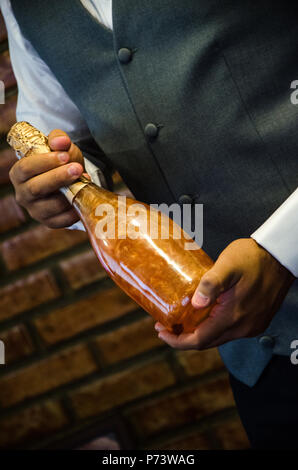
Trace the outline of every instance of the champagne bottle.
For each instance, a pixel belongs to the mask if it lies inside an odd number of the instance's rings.
[[[104,268],[116,284],[122,289],[156,320],[161,322],[168,330],[176,334],[192,332],[208,314],[211,308],[193,309],[191,302],[192,296],[202,276],[213,264],[211,258],[198,246],[190,250],[185,249],[186,243],[194,243],[186,233],[169,217],[143,203],[113,193],[94,184],[82,176],[76,182],[61,190],[76,210],[85,227],[96,255]],[[51,151],[46,136],[27,122],[18,122],[11,129],[7,138],[8,142],[16,151],[20,157]]]

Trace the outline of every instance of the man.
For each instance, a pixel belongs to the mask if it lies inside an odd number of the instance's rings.
[[[153,0],[146,2],[139,0],[88,0],[72,1],[2,0],[1,5],[8,29],[11,56],[19,87],[17,119],[28,121],[50,135],[49,140],[52,152],[40,158],[29,157],[16,163],[10,172],[18,202],[26,208],[32,217],[52,228],[66,227],[78,222],[77,216],[57,189],[71,183],[84,171],[83,162],[91,161],[107,175],[110,164],[116,167],[137,199],[150,203],[204,203],[204,250],[216,260],[214,267],[204,275],[191,302],[197,309],[218,301],[210,315],[193,334],[176,336],[170,334],[158,323],[156,327],[160,337],[173,347],[201,349],[218,346],[231,375],[231,382],[239,412],[254,448],[291,448],[296,446],[295,432],[298,419],[298,371],[290,360],[292,340],[298,339],[297,315],[298,295],[296,278],[298,273],[297,180],[298,161],[297,108],[290,102],[290,85],[298,74],[296,55],[298,28],[294,12],[281,1],[273,3],[263,0],[254,5],[248,1],[216,0]]]

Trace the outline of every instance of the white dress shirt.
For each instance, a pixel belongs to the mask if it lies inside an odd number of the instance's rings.
[[[54,128],[59,128],[68,133],[72,140],[77,140],[88,137],[90,133],[88,128],[78,109],[68,96],[48,67],[39,56],[31,44],[22,35],[11,8],[10,0],[0,0],[0,5],[7,27],[11,59],[14,72],[17,80],[19,93],[16,112],[18,121],[24,120],[30,122],[42,131],[47,134]],[[276,211],[264,224],[251,235],[255,240],[269,252],[298,278],[298,188]],[[112,0],[81,0],[82,5],[100,22],[112,30]],[[86,169],[96,183],[96,167],[90,162],[85,159]],[[76,223],[71,228],[84,229],[82,223]]]

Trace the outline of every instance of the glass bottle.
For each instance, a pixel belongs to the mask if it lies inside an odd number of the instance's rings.
[[[94,184],[86,178],[82,177],[62,191],[76,210],[85,227],[96,255],[104,268],[113,281],[157,321],[161,322],[168,330],[176,334],[193,332],[196,327],[208,314],[211,307],[203,309],[194,309],[191,303],[192,296],[202,276],[213,264],[211,258],[197,246],[193,249],[186,249],[186,243],[194,243],[186,233],[174,221],[164,214],[141,202],[115,194]],[[14,125],[8,135],[8,141],[21,157],[34,153],[46,153],[51,151],[47,141],[47,137],[28,123],[20,122]]]

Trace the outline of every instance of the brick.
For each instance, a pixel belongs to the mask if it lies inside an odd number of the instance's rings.
[[[85,345],[79,345],[55,354],[34,364],[4,376],[0,380],[0,402],[3,407],[7,407],[44,393],[59,386],[72,382],[89,374],[96,370],[96,365],[89,351]]]
[[[0,107],[0,134],[7,134],[11,127],[16,121],[16,100],[17,98],[15,94],[13,97],[7,98],[5,104],[1,104]]]
[[[16,86],[16,81],[12,68],[9,53],[8,51],[3,52],[5,53],[0,54],[0,75],[1,79],[4,83],[5,87],[6,90],[13,86]]]
[[[120,328],[116,330],[96,338],[95,343],[101,352],[101,355],[105,361],[106,364],[112,364],[122,360],[127,359],[141,353],[164,345],[164,343],[158,337],[154,329],[154,322],[151,317],[148,317]]]
[[[0,224],[0,233],[2,233],[17,227],[23,224],[27,220],[20,206],[16,202],[14,196],[7,196],[7,197],[0,199],[0,211],[1,215]]]
[[[104,378],[90,385],[81,387],[70,395],[73,407],[78,417],[82,418],[99,414],[110,409],[129,402],[137,398],[148,395],[163,389],[175,383],[175,378],[168,364],[163,361],[156,361],[151,363],[139,365],[110,376]]]
[[[0,9],[0,42],[6,39],[7,37],[7,33],[3,17]]]
[[[20,324],[8,330],[0,332],[0,340],[4,341],[5,349],[5,363],[9,364],[32,354],[34,350],[34,347],[30,336],[27,329],[24,325]]]
[[[0,289],[0,322],[15,315],[31,309],[37,306],[59,297],[60,295],[60,291],[52,274],[47,270],[43,270],[21,279]]]
[[[211,450],[211,444],[207,435],[202,432],[196,431],[194,433],[188,434],[184,436],[180,436],[179,438],[174,438],[161,445],[155,445],[153,449],[162,450]]]
[[[148,403],[136,408],[128,413],[128,417],[138,434],[148,436],[185,424],[189,424],[197,421],[220,410],[234,406],[234,399],[230,388],[228,379],[225,377],[199,384],[191,388],[181,391],[168,394],[164,397],[152,400]]]
[[[38,441],[41,439],[49,436],[61,429],[69,423],[60,403],[52,401],[47,401],[30,407],[10,416],[0,420],[0,448],[4,449],[15,448],[28,442],[34,440]]]
[[[167,450],[217,450],[221,449],[228,450],[237,450],[248,449],[250,446],[246,433],[238,416],[208,427],[208,431],[202,432],[196,431],[178,439],[173,438],[161,446],[154,446],[154,448],[162,450],[162,449]]]
[[[50,229],[44,226],[40,225],[34,228],[9,239],[4,241],[1,246],[2,255],[8,269],[12,271],[31,264],[55,254],[59,253],[76,245],[88,239],[85,231],[62,229]]]
[[[101,267],[100,263],[95,254],[93,250],[89,250],[85,252],[68,259],[62,261],[59,265],[62,271],[63,275],[67,280],[72,289],[78,289],[87,285],[91,283],[107,277],[105,270]]]
[[[81,332],[120,317],[136,309],[138,305],[131,299],[120,289],[116,287],[99,292],[75,303],[36,318],[35,325],[45,343],[49,344],[53,344],[62,340],[72,337]]]
[[[226,421],[225,421],[217,425],[213,431],[212,429],[214,435],[218,440],[220,444],[220,448],[227,450],[246,449],[250,448],[250,444],[247,437],[246,433],[243,427],[239,417]]]
[[[213,370],[218,370],[224,367],[224,365],[216,348],[203,351],[182,351],[176,352],[176,356],[178,361],[185,371],[188,376],[193,376],[200,375]]]
[[[8,148],[1,151],[0,152],[0,184],[5,184],[9,182],[9,171],[10,169],[17,160],[16,154],[15,153],[12,149]]]

